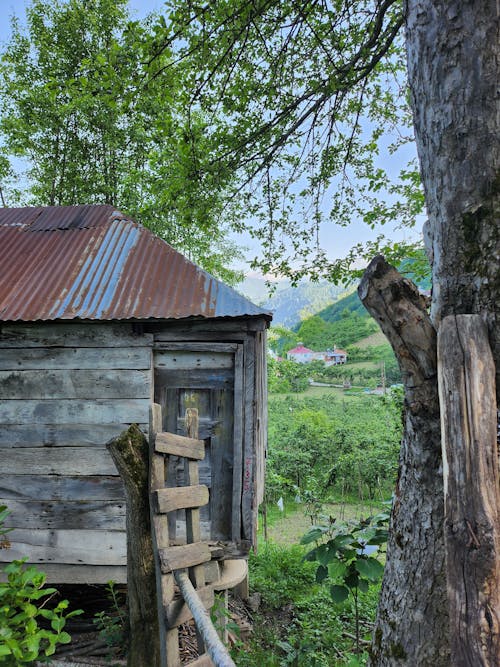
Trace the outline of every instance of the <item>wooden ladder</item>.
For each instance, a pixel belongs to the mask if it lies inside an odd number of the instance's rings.
[[[192,667],[234,667],[234,663],[219,638],[207,612],[214,604],[214,588],[205,582],[205,563],[211,560],[209,545],[201,541],[200,508],[208,503],[209,497],[208,487],[199,484],[198,461],[205,457],[205,442],[198,439],[198,410],[186,409],[186,436],[162,432],[161,406],[153,404],[150,429],[150,501],[157,586],[158,611],[160,622],[161,658],[163,667],[180,667],[178,626],[194,617],[196,625],[200,657],[188,664]],[[186,515],[186,545],[171,546],[167,514],[184,508]],[[166,474],[169,456],[184,458],[184,486],[166,488]],[[175,599],[175,583],[183,596]]]

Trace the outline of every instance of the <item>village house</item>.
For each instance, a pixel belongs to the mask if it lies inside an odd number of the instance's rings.
[[[8,505],[9,548],[0,549],[0,562],[24,557],[43,568],[51,582],[96,583],[127,581],[125,498],[122,482],[105,444],[134,423],[148,435],[151,411],[159,404],[164,417],[160,430],[185,436],[186,409],[198,409],[200,438],[204,443],[204,456],[199,465],[200,482],[210,489],[209,503],[201,509],[201,538],[232,545],[232,552],[244,556],[256,542],[257,511],[263,495],[266,431],[266,331],[272,316],[192,263],[150,231],[108,205],[0,209],[0,504]],[[183,509],[173,519],[173,539],[182,544],[186,530]],[[169,472],[172,486],[182,473],[175,464]]]
[[[300,342],[296,347],[287,352],[287,359],[299,363],[306,364],[316,360],[323,361],[326,366],[339,365],[347,363],[347,352],[343,350],[335,348],[335,347],[324,352],[316,352],[306,347]]]

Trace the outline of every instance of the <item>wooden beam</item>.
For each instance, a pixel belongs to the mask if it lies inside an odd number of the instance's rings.
[[[209,496],[208,488],[204,485],[197,485],[191,486],[172,488],[167,488],[156,490],[153,495],[156,511],[159,513],[165,513],[180,509],[198,508],[208,504]]]
[[[445,505],[445,536],[448,594],[450,616],[452,663],[456,665],[480,665],[495,667],[500,657],[500,492],[497,441],[497,415],[495,373],[495,364],[489,343],[487,327],[480,315],[455,315],[444,318],[438,331],[438,369],[441,416]]]
[[[161,571],[165,574],[178,569],[182,569],[201,564],[210,560],[211,556],[210,550],[207,543],[200,542],[190,544],[170,547],[166,549],[160,549],[159,553],[161,564]]]
[[[205,455],[205,444],[203,440],[188,437],[165,432],[156,434],[155,447],[155,452],[166,454],[198,460],[204,459]]]

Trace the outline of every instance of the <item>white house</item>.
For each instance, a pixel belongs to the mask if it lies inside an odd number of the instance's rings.
[[[300,342],[298,346],[287,352],[287,359],[294,361],[298,363],[310,363],[315,357],[316,353],[309,349],[303,346]]]

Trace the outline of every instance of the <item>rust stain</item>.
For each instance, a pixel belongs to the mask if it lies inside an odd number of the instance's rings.
[[[95,320],[148,319],[178,319],[192,317],[226,317],[271,316],[188,260],[163,240],[110,206],[91,205],[63,207],[32,207],[13,209],[0,209],[0,321],[33,321],[85,319]]]

